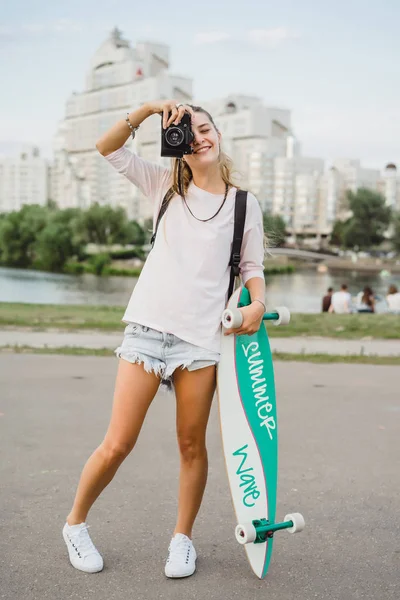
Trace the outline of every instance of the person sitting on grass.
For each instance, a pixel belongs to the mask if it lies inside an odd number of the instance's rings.
[[[365,286],[363,292],[360,292],[357,297],[357,304],[356,308],[358,313],[375,313],[375,300],[374,296],[373,291],[370,286]]]
[[[332,294],[331,304],[328,311],[329,313],[342,314],[348,314],[352,312],[352,301],[350,293],[348,292],[348,288],[347,284],[343,283],[340,290]]]
[[[396,285],[390,285],[386,298],[387,303],[389,312],[395,314],[400,314],[400,294]]]
[[[328,312],[331,305],[332,300],[333,288],[331,287],[329,287],[327,291],[327,294],[323,297],[322,302],[322,312]]]

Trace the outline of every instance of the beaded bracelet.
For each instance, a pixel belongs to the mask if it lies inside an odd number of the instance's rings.
[[[136,132],[140,127],[140,125],[136,126],[138,127],[133,127],[129,120],[129,113],[127,113],[127,116],[125,120],[127,123],[129,127],[131,132],[132,138],[133,140],[135,137]]]

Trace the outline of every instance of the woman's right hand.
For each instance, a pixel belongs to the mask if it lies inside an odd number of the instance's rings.
[[[188,113],[193,117],[194,113],[190,106],[183,104],[177,108],[176,105],[179,104],[179,101],[173,100],[159,100],[157,101],[149,102],[148,105],[150,109],[153,114],[163,114],[163,128],[164,130],[172,124],[178,125],[186,111]]]

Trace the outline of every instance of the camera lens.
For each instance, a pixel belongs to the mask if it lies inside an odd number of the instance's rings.
[[[173,127],[168,129],[165,135],[165,138],[167,142],[170,146],[179,146],[184,140],[184,134],[182,130],[177,127]]]

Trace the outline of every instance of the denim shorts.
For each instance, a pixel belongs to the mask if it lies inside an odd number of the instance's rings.
[[[132,363],[143,364],[146,372],[153,372],[160,377],[161,383],[171,390],[173,386],[173,373],[178,367],[182,369],[186,368],[191,372],[208,366],[215,365],[219,362],[220,354],[214,351],[205,349],[185,341],[170,333],[163,333],[149,327],[135,323],[129,323],[125,329],[122,344],[115,350],[116,356]]]

